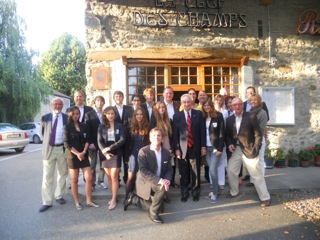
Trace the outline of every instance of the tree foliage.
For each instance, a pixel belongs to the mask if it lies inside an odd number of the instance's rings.
[[[0,122],[9,122],[18,124],[24,121],[33,120],[34,116],[39,112],[42,100],[45,100],[49,92],[47,84],[43,81],[39,72],[40,69],[32,64],[32,58],[37,54],[33,51],[28,51],[25,47],[25,39],[23,29],[25,25],[22,19],[17,15],[15,2],[10,0],[0,0]]]
[[[86,84],[85,68],[86,60],[86,55],[85,48],[82,42],[68,33],[64,33],[59,37],[52,42],[48,50],[43,53],[42,56],[40,65],[43,75],[43,79],[49,82],[52,88],[66,95],[71,96],[74,91],[80,89],[84,91]]]

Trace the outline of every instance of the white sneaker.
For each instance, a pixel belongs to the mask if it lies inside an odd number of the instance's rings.
[[[211,198],[211,203],[213,204],[217,203],[217,195],[212,195]]]
[[[100,187],[104,189],[107,189],[108,188],[106,184],[103,182],[101,184],[100,182]]]
[[[209,192],[209,193],[206,197],[206,198],[211,199],[212,195],[213,197],[213,192]]]

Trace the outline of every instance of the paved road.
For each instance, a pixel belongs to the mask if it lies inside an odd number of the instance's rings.
[[[243,191],[237,199],[228,200],[222,194],[217,205],[211,205],[203,195],[198,202],[189,201],[181,204],[178,194],[171,193],[171,204],[166,204],[166,212],[163,216],[165,223],[161,225],[152,223],[145,212],[134,207],[129,207],[128,211],[124,212],[121,204],[113,211],[107,210],[107,202],[110,194],[108,190],[97,189],[94,193],[94,200],[102,206],[98,209],[86,208],[80,213],[74,207],[72,195],[68,192],[66,196],[67,204],[63,205],[54,204],[52,208],[42,214],[37,211],[41,205],[41,195],[40,191],[42,174],[41,145],[30,144],[22,154],[18,154],[8,151],[0,151],[0,239],[132,239],[237,239],[320,239],[320,229],[313,224],[299,217],[273,198],[272,205],[268,208],[260,208],[259,200],[254,191]],[[123,186],[122,188],[119,202],[123,201]],[[84,185],[80,180],[80,190]],[[81,195],[82,203],[86,199]]]

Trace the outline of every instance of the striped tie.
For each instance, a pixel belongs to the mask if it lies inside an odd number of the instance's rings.
[[[194,141],[193,142],[193,137],[191,127],[191,120],[190,113],[188,110],[187,115],[187,123],[188,139],[188,146],[190,149],[193,145]]]

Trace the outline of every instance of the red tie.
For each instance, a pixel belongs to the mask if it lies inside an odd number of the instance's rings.
[[[188,139],[188,146],[190,149],[193,145],[194,141],[193,142],[193,137],[191,127],[191,119],[189,111],[187,113],[187,123]]]

